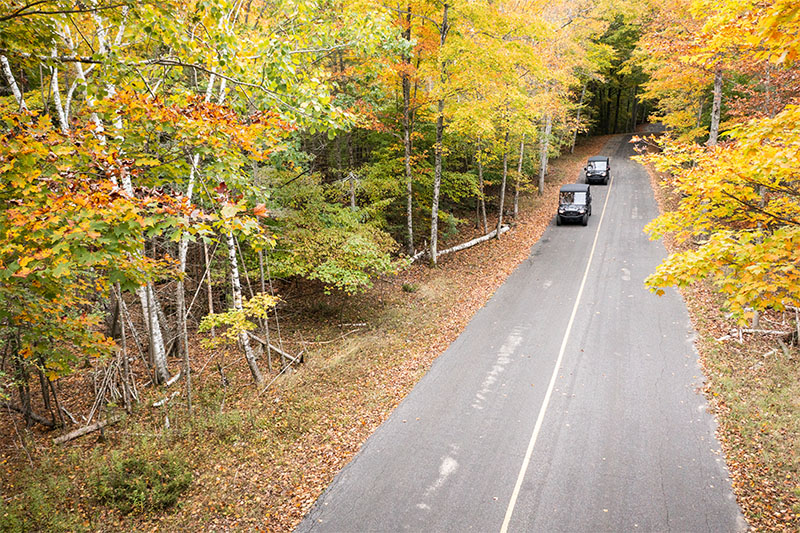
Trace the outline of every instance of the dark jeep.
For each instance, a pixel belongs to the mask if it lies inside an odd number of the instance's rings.
[[[590,184],[597,183],[608,184],[610,177],[610,162],[608,156],[593,156],[588,159],[587,166],[583,169],[585,170],[586,182]]]
[[[590,186],[586,184],[571,184],[562,186],[560,190],[558,212],[556,218],[556,223],[560,226],[563,222],[570,221],[576,222],[580,221],[583,226],[588,225],[588,218],[591,214],[591,197]]]

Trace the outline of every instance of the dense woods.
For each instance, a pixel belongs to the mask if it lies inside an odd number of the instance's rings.
[[[0,399],[3,415],[69,440],[136,412],[143,390],[159,388],[166,404],[180,387],[183,408],[192,413],[192,351],[224,345],[237,350],[258,394],[302,358],[279,344],[280,314],[292,305],[280,291],[297,284],[346,301],[418,261],[436,267],[443,255],[504,234],[520,215],[520,197],[544,194],[550,158],[572,151],[580,136],[632,132],[644,121],[661,121],[668,129],[647,157],[683,196],[678,209],[648,226],[654,236],[676,234],[692,246],[671,256],[647,281],[656,291],[710,277],[735,315],[756,325],[760,312],[800,306],[800,218],[798,73],[800,6],[789,0],[668,1],[558,0],[549,2],[268,0],[66,1],[6,0],[0,8]],[[72,413],[61,404],[75,389],[61,385],[77,374],[92,372],[96,383],[82,413]]]

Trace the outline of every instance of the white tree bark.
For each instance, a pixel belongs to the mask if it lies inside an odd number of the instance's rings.
[[[586,86],[585,82],[582,87],[580,99],[579,104],[577,111],[576,122],[576,126],[573,132],[573,136],[571,145],[570,149],[570,153],[574,153],[574,149],[576,144],[578,130],[580,126],[581,114],[584,101],[585,98]],[[634,119],[634,130],[635,128],[635,117]]]
[[[523,161],[524,157],[525,138],[525,134],[523,134],[520,145],[519,158],[518,162],[517,175],[515,181],[514,197],[513,206],[513,216],[515,220],[518,216],[519,208],[518,209],[519,201],[519,194],[520,182],[522,174]]]
[[[479,140],[479,147],[476,152],[476,156],[478,168],[478,174],[480,194],[480,205],[481,215],[484,233],[488,233],[488,227],[486,211],[484,189],[483,165],[482,160],[482,144]]]
[[[502,184],[500,189],[499,200],[498,219],[495,236],[499,239],[502,232],[500,231],[502,227],[504,204],[506,184],[507,182],[508,160],[509,130],[508,117],[506,117],[506,131],[504,141],[503,164]]]
[[[721,66],[717,66],[715,73],[713,99],[711,115],[711,121],[709,137],[707,144],[709,146],[715,146],[718,141],[719,128],[721,115],[721,102],[723,83],[722,71]]]
[[[10,67],[8,60],[5,55],[0,54],[0,64],[14,96],[21,111],[28,111],[28,108]]]
[[[408,73],[404,71],[402,78],[403,104],[403,125],[404,163],[406,183],[406,228],[407,234],[406,251],[409,256],[414,255],[413,212],[413,178],[411,166],[412,140],[411,139],[412,126],[411,117],[411,81]],[[406,22],[407,26],[402,36],[410,42],[411,36],[411,7],[408,3],[407,8]],[[410,55],[405,55],[403,59],[407,69],[411,67],[411,59]]]
[[[497,235],[498,231],[499,230],[495,229],[484,235],[458,245],[441,251],[439,252],[439,256],[463,250],[474,246],[483,242],[485,242],[493,238]],[[509,230],[509,226],[501,226],[499,233],[502,234]]]
[[[64,107],[62,103],[59,84],[59,70],[55,67],[50,67],[51,77],[51,81],[50,88],[54,106],[58,117],[60,130],[65,135],[69,133],[69,127]],[[54,45],[52,53],[53,58],[57,56],[57,49]]]
[[[442,170],[442,153],[443,149],[442,142],[444,126],[444,113],[445,101],[442,95],[438,101],[438,110],[436,132],[435,157],[435,162],[433,192],[431,216],[431,234],[430,253],[431,265],[436,267],[437,261],[439,200]],[[442,23],[440,27],[440,47],[444,48],[449,27],[448,16],[449,5],[446,2],[443,7],[443,16]],[[440,80],[443,91],[446,80],[446,73],[444,64],[442,64]]]
[[[156,383],[165,383],[169,378],[169,373],[167,365],[167,355],[156,304],[156,295],[151,283],[139,287],[136,291],[141,303],[150,340],[152,360],[154,366]],[[109,48],[106,23],[98,13],[94,12],[93,17],[97,26],[98,45],[101,54],[109,54]],[[121,181],[124,192],[132,197],[135,193],[129,173],[123,172]],[[122,21],[113,44],[117,47],[121,42],[125,27],[125,18],[128,8],[124,8]],[[121,139],[122,119],[120,115],[114,122],[117,133],[117,139]],[[106,141],[103,135],[102,122],[95,114],[93,118],[100,127],[99,134],[101,142]],[[106,88],[110,96],[116,92],[114,87],[109,83]]]
[[[549,112],[546,116],[545,123],[542,133],[542,137],[540,141],[540,168],[538,188],[538,194],[539,196],[543,195],[545,176],[547,172],[549,153],[549,140],[552,129],[552,120]]]
[[[227,241],[229,260],[231,271],[233,306],[235,310],[242,310],[242,292],[237,260],[235,240],[232,232],[228,231],[227,236]],[[251,345],[249,336],[246,332],[242,332],[239,336],[239,340],[245,352],[245,357],[253,378],[256,384],[261,384],[264,380],[255,357],[255,353]]]

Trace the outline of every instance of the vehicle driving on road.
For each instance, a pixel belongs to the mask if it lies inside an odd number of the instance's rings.
[[[610,177],[610,161],[608,156],[593,156],[588,159],[587,165],[584,169],[587,183],[591,184],[595,183],[608,184]]]
[[[561,187],[559,197],[559,203],[558,212],[556,216],[556,223],[560,226],[564,222],[579,222],[585,227],[588,223],[588,218],[591,214],[591,195],[590,186],[585,184],[569,184]]]

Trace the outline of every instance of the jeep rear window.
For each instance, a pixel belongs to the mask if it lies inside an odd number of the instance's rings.
[[[569,204],[586,205],[586,192],[580,192],[564,191],[560,193],[560,204]]]

